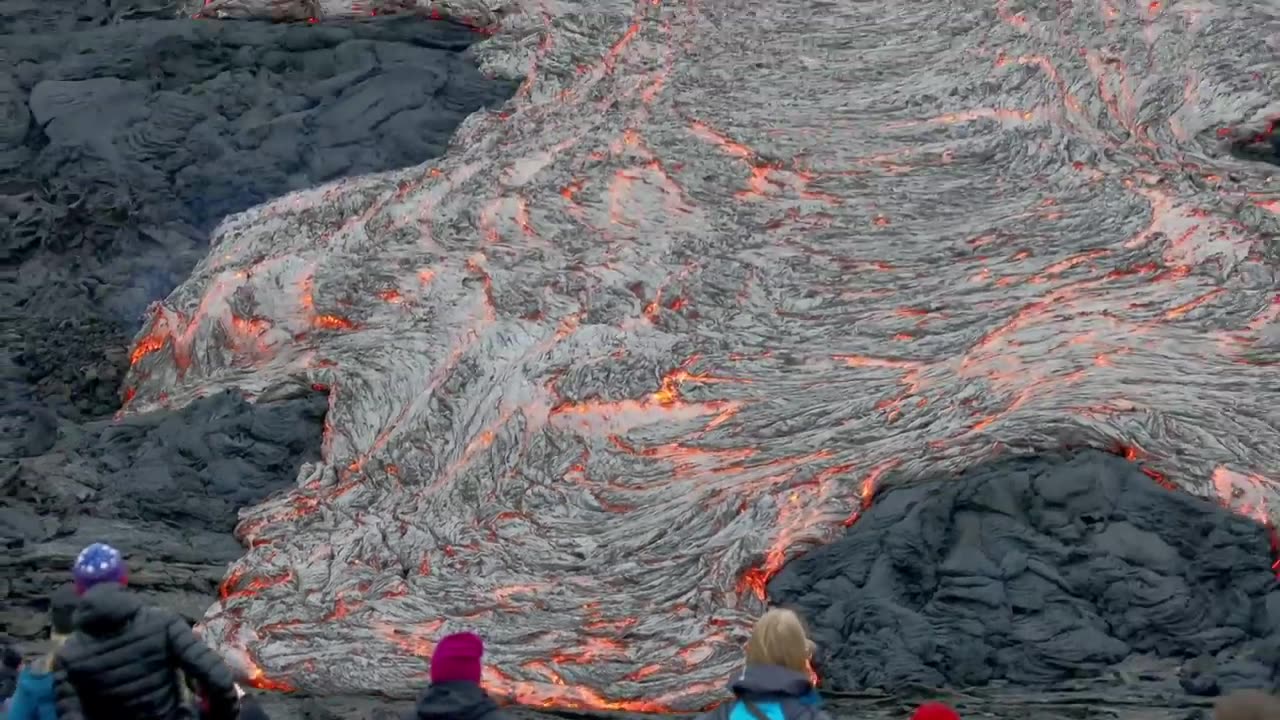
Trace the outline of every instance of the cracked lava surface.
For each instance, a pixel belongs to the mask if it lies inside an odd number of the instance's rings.
[[[258,396],[294,382],[330,393],[322,462],[304,467],[294,491],[244,512],[236,533],[248,547],[205,619],[206,638],[250,667],[262,688],[397,692],[421,683],[434,638],[454,628],[480,628],[490,646],[487,684],[526,703],[641,710],[692,709],[714,700],[739,661],[744,630],[764,606],[766,582],[792,558],[841,535],[886,478],[906,480],[961,470],[998,455],[1077,445],[1120,448],[1155,478],[1267,521],[1280,454],[1275,375],[1280,354],[1274,244],[1280,198],[1269,166],[1221,151],[1220,129],[1264,118],[1280,76],[1249,59],[1274,56],[1260,27],[1277,20],[1216,3],[1084,0],[1032,6],[1010,0],[904,3],[614,1],[584,4],[533,0],[500,9],[447,5],[419,8],[483,20],[493,36],[477,49],[483,69],[524,81],[507,107],[468,119],[441,162],[299,192],[227,220],[190,280],[154,308],[133,353],[125,413],[180,405],[224,387]],[[404,10],[404,6],[273,3],[272,12],[303,17]],[[255,13],[250,5],[213,1],[207,16]]]

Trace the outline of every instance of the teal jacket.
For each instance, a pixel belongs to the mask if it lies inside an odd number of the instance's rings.
[[[29,667],[24,667],[19,675],[15,694],[10,700],[8,709],[7,720],[57,720],[55,701],[53,674],[48,672],[40,673],[34,671]]]
[[[729,684],[735,699],[703,715],[699,720],[831,720],[821,706],[821,699],[814,689],[807,676],[782,667],[770,666],[752,666],[747,668]]]

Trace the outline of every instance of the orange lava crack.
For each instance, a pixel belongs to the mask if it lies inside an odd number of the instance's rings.
[[[1271,568],[1280,578],[1280,533],[1272,520],[1266,500],[1269,489],[1275,486],[1275,482],[1260,474],[1240,472],[1219,465],[1211,474],[1211,483],[1218,503],[1237,514],[1250,519],[1264,526],[1268,535],[1269,549],[1272,559]],[[1184,492],[1178,485],[1169,480],[1165,474],[1145,464],[1149,454],[1135,444],[1116,441],[1108,450],[1138,465],[1139,469],[1161,487],[1171,491]]]
[[[803,550],[794,535],[796,530],[805,528],[818,519],[810,514],[803,516],[791,505],[799,499],[793,496],[779,508],[778,526],[780,530],[778,537],[766,552],[764,560],[760,565],[748,569],[740,575],[737,586],[738,593],[752,593],[762,601],[767,600],[767,583],[780,571],[787,561]],[[852,526],[871,505],[872,499],[886,474],[900,465],[902,461],[897,458],[892,458],[872,466],[857,484],[858,490],[855,508],[841,524],[846,528]],[[836,492],[836,483],[855,467],[853,462],[832,467],[818,473],[812,482],[818,486],[817,493],[824,498],[833,496]]]
[[[188,317],[184,313],[168,309],[158,303],[151,307],[148,332],[136,342],[130,353],[130,365],[135,368],[147,358],[169,346],[173,364],[181,377],[189,369],[196,332],[211,318],[223,332],[222,340],[226,348],[237,354],[246,354],[259,362],[272,354],[273,348],[266,336],[273,324],[264,318],[238,316],[229,305],[229,297],[263,267],[279,259],[267,259],[246,270],[224,274],[210,284],[195,312]],[[315,312],[311,277],[307,276],[299,284],[299,304],[303,311],[305,322],[317,330],[346,331],[357,329],[357,324],[340,315]],[[128,388],[123,392],[130,401],[136,394],[136,388]]]
[[[775,191],[789,187],[802,199],[818,201],[828,205],[838,205],[843,201],[833,194],[809,190],[808,186],[819,177],[813,173],[802,169],[793,161],[788,168],[784,163],[764,160],[750,147],[731,139],[724,133],[699,120],[692,120],[689,126],[694,135],[718,147],[725,155],[745,163],[750,169],[748,188],[735,194],[739,199],[755,199],[770,196]]]
[[[611,423],[644,424],[646,414],[659,411],[691,416],[715,413],[716,417],[705,426],[704,430],[710,430],[726,422],[740,410],[741,403],[730,401],[711,401],[696,403],[688,403],[682,399],[680,388],[685,382],[709,383],[749,383],[748,380],[717,377],[708,374],[691,372],[687,369],[700,358],[695,355],[687,360],[679,367],[664,375],[658,389],[647,397],[637,400],[631,399],[611,402],[592,400],[576,402],[566,401],[552,408],[549,415],[553,418],[575,416],[581,418],[580,424],[583,429],[590,430],[598,428],[596,420],[604,420],[606,425]]]

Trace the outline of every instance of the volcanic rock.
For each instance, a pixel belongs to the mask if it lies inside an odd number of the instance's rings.
[[[441,162],[290,194],[225,222],[193,275],[151,313],[131,355],[128,412],[187,407],[221,389],[271,402],[282,382],[323,388],[330,400],[321,461],[304,466],[295,489],[244,511],[238,534],[251,544],[207,618],[206,637],[226,654],[256,654],[263,684],[313,691],[415,693],[432,640],[450,625],[479,626],[490,641],[493,689],[527,699],[638,709],[692,708],[723,696],[723,680],[740,664],[741,633],[765,602],[764,581],[805,548],[828,540],[897,467],[896,484],[986,461],[995,451],[1126,440],[1142,445],[1182,487],[1265,516],[1270,485],[1261,474],[1279,466],[1273,380],[1273,197],[1255,195],[1271,167],[1207,153],[1214,128],[1259,113],[1270,78],[1249,71],[1268,52],[1274,19],[1252,10],[1210,16],[1153,5],[1117,14],[1081,2],[1028,13],[1017,2],[936,7],[896,3],[578,3],[519,3],[475,57],[525,89],[503,112],[476,115]],[[331,116],[308,115],[310,97],[286,82],[292,53],[330,36],[326,19],[368,11],[366,2],[214,0],[209,13],[236,15],[245,7],[317,24],[289,28],[253,61],[270,70],[267,97],[206,115],[155,75],[146,110],[116,101],[102,120],[122,141],[88,142],[70,82],[98,97],[136,97],[137,69],[213,52],[215,77],[252,87],[218,35],[180,23],[167,43],[138,42],[109,59],[69,40],[64,74],[32,74],[42,59],[7,64],[30,112],[4,101],[11,166],[69,165],[98,182],[58,195],[29,182],[5,202],[16,257],[34,277],[44,227],[70,228],[50,245],[58,262],[119,263],[114,233],[153,208],[116,192],[119,148],[146,160],[143,176],[183,203],[183,216],[158,213],[129,283],[52,281],[84,302],[71,313],[53,293],[21,308],[38,332],[12,377],[17,397],[60,398],[57,413],[97,415],[107,370],[80,388],[41,333],[74,317],[130,318],[176,282],[187,226],[330,175],[329,156],[307,155],[308,178],[273,150],[296,147],[313,123],[345,144],[365,116],[394,127],[400,92],[413,98],[421,61],[380,92],[351,92]],[[996,606],[1011,594],[996,578],[1073,576],[1034,559],[1074,560],[1042,549],[999,561],[972,547],[936,563],[947,603]],[[1254,676],[1266,641],[1217,616],[1197,645],[1181,639],[1168,653],[1207,652],[1184,666],[1184,682],[1198,693]],[[1049,658],[1087,671],[1143,672],[1131,634],[1085,622],[1077,633],[1052,639]],[[1103,541],[1150,548],[1110,559],[1157,573],[1142,596],[1170,618],[1191,622],[1159,602],[1178,581],[1179,544],[1147,544],[1150,526],[1119,519]],[[235,174],[185,173],[162,159],[206,150]],[[120,37],[93,2],[71,24],[104,45]],[[13,445],[31,464],[59,446],[15,431]],[[1091,707],[1099,702],[1041,690],[1023,705]],[[46,28],[47,10],[27,3],[3,22]],[[882,714],[902,716],[905,694],[871,700]],[[1151,703],[1130,687],[1111,687],[1105,700]],[[15,426],[50,427],[51,419],[23,409]],[[982,633],[952,631],[955,657]],[[15,159],[51,143],[53,160]],[[234,115],[219,143],[201,134]],[[345,56],[338,40],[321,62]]]
[[[977,686],[1002,681],[1033,688],[1113,672],[1124,663],[1163,661],[1170,672],[1181,664],[1181,684],[1188,693],[1213,695],[1241,688],[1270,688],[1275,683],[1280,632],[1280,585],[1272,568],[1273,536],[1266,526],[1212,502],[1160,486],[1130,461],[1091,451],[1053,463],[1044,457],[1008,459],[959,474],[900,486],[888,483],[844,537],[792,561],[769,585],[770,600],[800,610],[811,622],[823,674],[834,691],[925,686]]]
[[[442,153],[454,128],[472,112],[500,102],[514,90],[514,83],[483,78],[461,52],[482,36],[466,26],[408,18],[368,19],[319,27],[158,19],[159,9],[83,6],[31,7],[23,0],[5,0],[0,7],[6,17],[0,83],[0,257],[6,265],[0,303],[6,326],[21,330],[21,340],[0,347],[21,370],[3,377],[6,398],[22,398],[74,419],[94,418],[115,411],[131,338],[148,304],[170,292],[208,250],[207,235],[223,217],[285,193],[335,179],[418,163]]]
[[[68,580],[72,561],[81,548],[93,542],[108,542],[122,549],[130,564],[130,585],[195,620],[204,614],[228,565],[244,552],[231,535],[238,508],[251,506],[292,485],[303,463],[317,460],[327,403],[324,395],[312,391],[303,396],[253,404],[233,393],[220,393],[198,400],[180,410],[47,429],[54,445],[36,457],[5,461],[0,509],[0,573],[9,602],[0,613],[0,632],[27,641],[45,632],[44,606],[51,589]]]
[[[1264,115],[1276,74],[1252,58],[1272,56],[1275,19],[1263,13],[1188,12],[1171,7],[964,2],[941,14],[931,4],[556,2],[515,4],[475,55],[482,68],[527,81],[502,112],[472,116],[441,161],[300,192],[232,217],[213,237],[213,250],[148,318],[127,383],[131,413],[182,405],[215,387],[259,392],[291,377],[331,389],[324,458],[294,491],[246,511],[237,531],[249,546],[205,624],[208,640],[278,684],[316,693],[388,692],[409,697],[440,634],[465,627],[486,634],[489,687],[527,702],[640,710],[698,709],[723,696],[723,678],[738,670],[743,635],[767,601],[766,581],[794,556],[834,538],[888,476],[897,484],[977,465],[1006,452],[1121,444],[1184,492],[1218,499],[1250,518],[1274,512],[1280,435],[1274,386],[1276,197],[1265,190],[1274,166],[1216,152],[1216,129]],[[1088,669],[1113,666],[1134,642],[1083,624],[1091,638],[1052,637],[1054,658]],[[320,23],[367,4],[240,0],[217,10],[319,11]],[[994,604],[998,587],[972,580],[953,592]],[[1174,556],[1156,552],[1124,560],[1163,570]],[[1145,536],[1119,526],[1107,540],[1135,542]],[[1228,629],[1203,644],[1238,642]]]

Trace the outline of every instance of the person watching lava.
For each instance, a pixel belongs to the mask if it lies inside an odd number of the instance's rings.
[[[50,598],[50,630],[49,647],[45,655],[23,667],[18,677],[17,690],[13,697],[7,720],[56,720],[55,688],[52,667],[57,653],[74,630],[73,616],[78,600],[74,587],[68,583],[54,592]]]
[[[800,618],[791,610],[775,609],[767,612],[757,621],[746,647],[745,667],[741,674],[730,682],[730,689],[735,699],[702,716],[701,720],[830,720],[821,707],[821,700],[810,678],[810,666],[814,645],[808,638]]]
[[[1280,717],[1280,699],[1270,693],[1259,690],[1245,690],[1235,692],[1220,698],[1214,703],[1213,720],[1273,720]]]
[[[0,647],[0,713],[4,712],[16,690],[16,685],[22,663],[22,656],[15,650],[6,644]]]
[[[232,671],[216,653],[198,639],[185,621],[174,611],[145,605],[127,589],[128,568],[120,552],[107,544],[96,543],[85,548],[76,559],[72,571],[79,600],[73,616],[74,631],[52,660],[58,719],[63,720],[102,720],[127,717],[133,720],[177,720],[191,717],[191,709],[184,701],[182,672],[196,681],[210,701],[210,717],[219,720],[234,720],[240,710]]]
[[[443,637],[435,648],[430,663],[430,685],[418,700],[411,718],[423,720],[506,720],[506,715],[483,689],[481,683],[484,646],[482,638],[472,633],[456,633]]]

